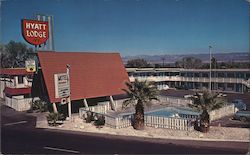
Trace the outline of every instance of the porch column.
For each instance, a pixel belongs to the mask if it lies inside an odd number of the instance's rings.
[[[88,104],[86,99],[83,100],[83,101],[85,108],[88,108]]]
[[[58,113],[58,111],[55,103],[52,103],[54,113]]]
[[[233,91],[237,92],[237,84],[235,82],[233,85],[233,88],[234,86]]]
[[[17,87],[18,83],[18,76],[14,76],[14,83],[15,89]]]
[[[109,96],[110,100],[111,109],[115,111],[116,111],[116,109],[114,101],[112,96]]]
[[[228,89],[228,84],[227,83],[223,84],[225,85],[225,91],[229,90]]]

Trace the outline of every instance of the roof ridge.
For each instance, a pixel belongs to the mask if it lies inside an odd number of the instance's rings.
[[[104,51],[100,52],[96,51],[77,51],[71,52],[67,51],[69,52],[61,51],[36,51],[39,53],[58,53],[56,54],[61,53],[65,53],[63,54],[67,53],[71,54],[75,53],[86,54],[121,54],[117,51],[118,52],[113,51],[115,52],[111,51],[113,52],[109,51]]]

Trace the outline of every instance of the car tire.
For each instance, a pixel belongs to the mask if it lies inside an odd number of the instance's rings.
[[[247,118],[245,117],[240,117],[240,121],[246,122],[247,120]]]

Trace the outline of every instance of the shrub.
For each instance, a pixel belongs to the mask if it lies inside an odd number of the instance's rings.
[[[48,110],[48,106],[47,102],[41,100],[37,100],[33,102],[32,109],[39,112],[46,112]]]
[[[103,115],[99,115],[98,114],[97,119],[94,124],[98,127],[96,128],[100,128],[105,125],[105,117]]]
[[[64,118],[63,114],[55,113],[49,113],[49,116],[48,114],[47,119],[49,126],[56,126],[63,123]]]
[[[93,122],[94,118],[93,113],[91,111],[87,111],[86,113],[87,115],[86,119],[86,123],[91,123],[92,120]]]

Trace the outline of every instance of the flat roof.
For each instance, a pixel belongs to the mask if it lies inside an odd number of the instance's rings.
[[[30,72],[27,72],[25,68],[1,68],[0,70],[0,74],[3,75],[31,75],[34,73]]]

